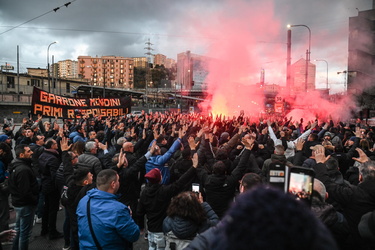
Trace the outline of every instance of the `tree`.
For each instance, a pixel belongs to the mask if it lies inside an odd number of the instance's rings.
[[[146,68],[138,67],[134,67],[134,88],[145,88],[146,76]]]

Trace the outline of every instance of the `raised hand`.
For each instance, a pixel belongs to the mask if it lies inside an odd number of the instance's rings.
[[[61,151],[68,151],[71,147],[72,145],[69,146],[68,143],[68,138],[64,137],[63,136],[60,142],[60,145]]]
[[[367,156],[362,149],[358,148],[356,148],[356,150],[359,154],[359,157],[358,158],[352,157],[352,159],[358,162],[363,163],[364,163],[370,160]]]

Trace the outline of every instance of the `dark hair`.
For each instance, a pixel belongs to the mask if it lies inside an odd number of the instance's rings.
[[[183,159],[190,160],[191,158],[191,151],[190,147],[185,147],[183,151],[181,151],[181,155]]]
[[[29,147],[29,145],[25,144],[20,144],[16,146],[15,149],[15,153],[16,157],[20,157],[21,152],[22,153],[25,153],[25,147]]]
[[[77,131],[82,129],[82,126],[81,125],[77,125],[75,128],[75,131],[79,132]]]
[[[54,143],[54,139],[50,138],[45,142],[45,148],[47,149],[51,149],[52,145],[54,145],[55,141]]]
[[[103,169],[105,170],[101,170],[97,176],[96,181],[96,182],[98,189],[101,187],[101,190],[108,190],[109,186],[113,180],[114,181],[115,181],[117,176],[117,172],[111,169]]]
[[[315,133],[310,133],[310,138],[314,141],[318,141],[318,135]]]
[[[105,134],[103,130],[101,130],[96,133],[96,138],[98,141],[103,143],[105,136]]]
[[[207,217],[205,212],[203,208],[198,199],[197,194],[189,191],[185,191],[187,192],[183,192],[172,198],[171,202],[167,210],[167,215],[170,217],[178,216],[188,220],[190,220],[199,225],[205,222]]]
[[[5,153],[11,153],[11,149],[9,145],[5,142],[0,142],[0,150],[1,148],[4,152]]]
[[[87,176],[90,171],[88,168],[77,168],[74,172],[73,178],[75,182],[76,185],[82,185],[83,181],[86,180]]]
[[[241,185],[245,188],[243,189],[248,190],[262,183],[262,179],[261,179],[260,175],[259,175],[255,173],[246,173],[241,180]]]
[[[75,142],[72,146],[72,149],[71,150],[75,152],[79,155],[83,154],[85,150],[85,142],[83,141],[79,141]]]
[[[370,149],[370,145],[368,140],[366,139],[361,139],[359,145],[360,148],[366,151]]]
[[[332,157],[331,158],[327,160],[326,165],[327,169],[330,170],[338,170],[339,168],[339,163],[337,159]]]
[[[228,159],[228,153],[226,149],[223,149],[221,148],[217,150],[216,156],[216,160],[222,161]]]
[[[226,173],[227,168],[223,161],[217,161],[213,166],[213,173],[219,175],[225,175]]]

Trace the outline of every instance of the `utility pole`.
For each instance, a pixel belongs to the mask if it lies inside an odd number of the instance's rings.
[[[150,66],[149,66],[151,62],[151,56],[154,55],[150,52],[153,50],[151,46],[153,45],[150,41],[150,39],[147,39],[149,40],[145,43],[146,45],[147,46],[143,49],[146,49],[146,51],[145,55],[147,55],[147,59],[146,74],[145,91],[145,95],[147,108],[147,112],[149,112],[148,92],[148,85],[152,80],[152,76]]]
[[[291,29],[288,29],[287,32],[287,71],[286,82],[287,90],[289,91],[289,95],[292,91],[293,93],[293,88],[291,80]]]

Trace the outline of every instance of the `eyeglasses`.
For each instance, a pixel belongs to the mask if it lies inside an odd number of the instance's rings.
[[[30,150],[24,152],[28,153],[33,152]]]

